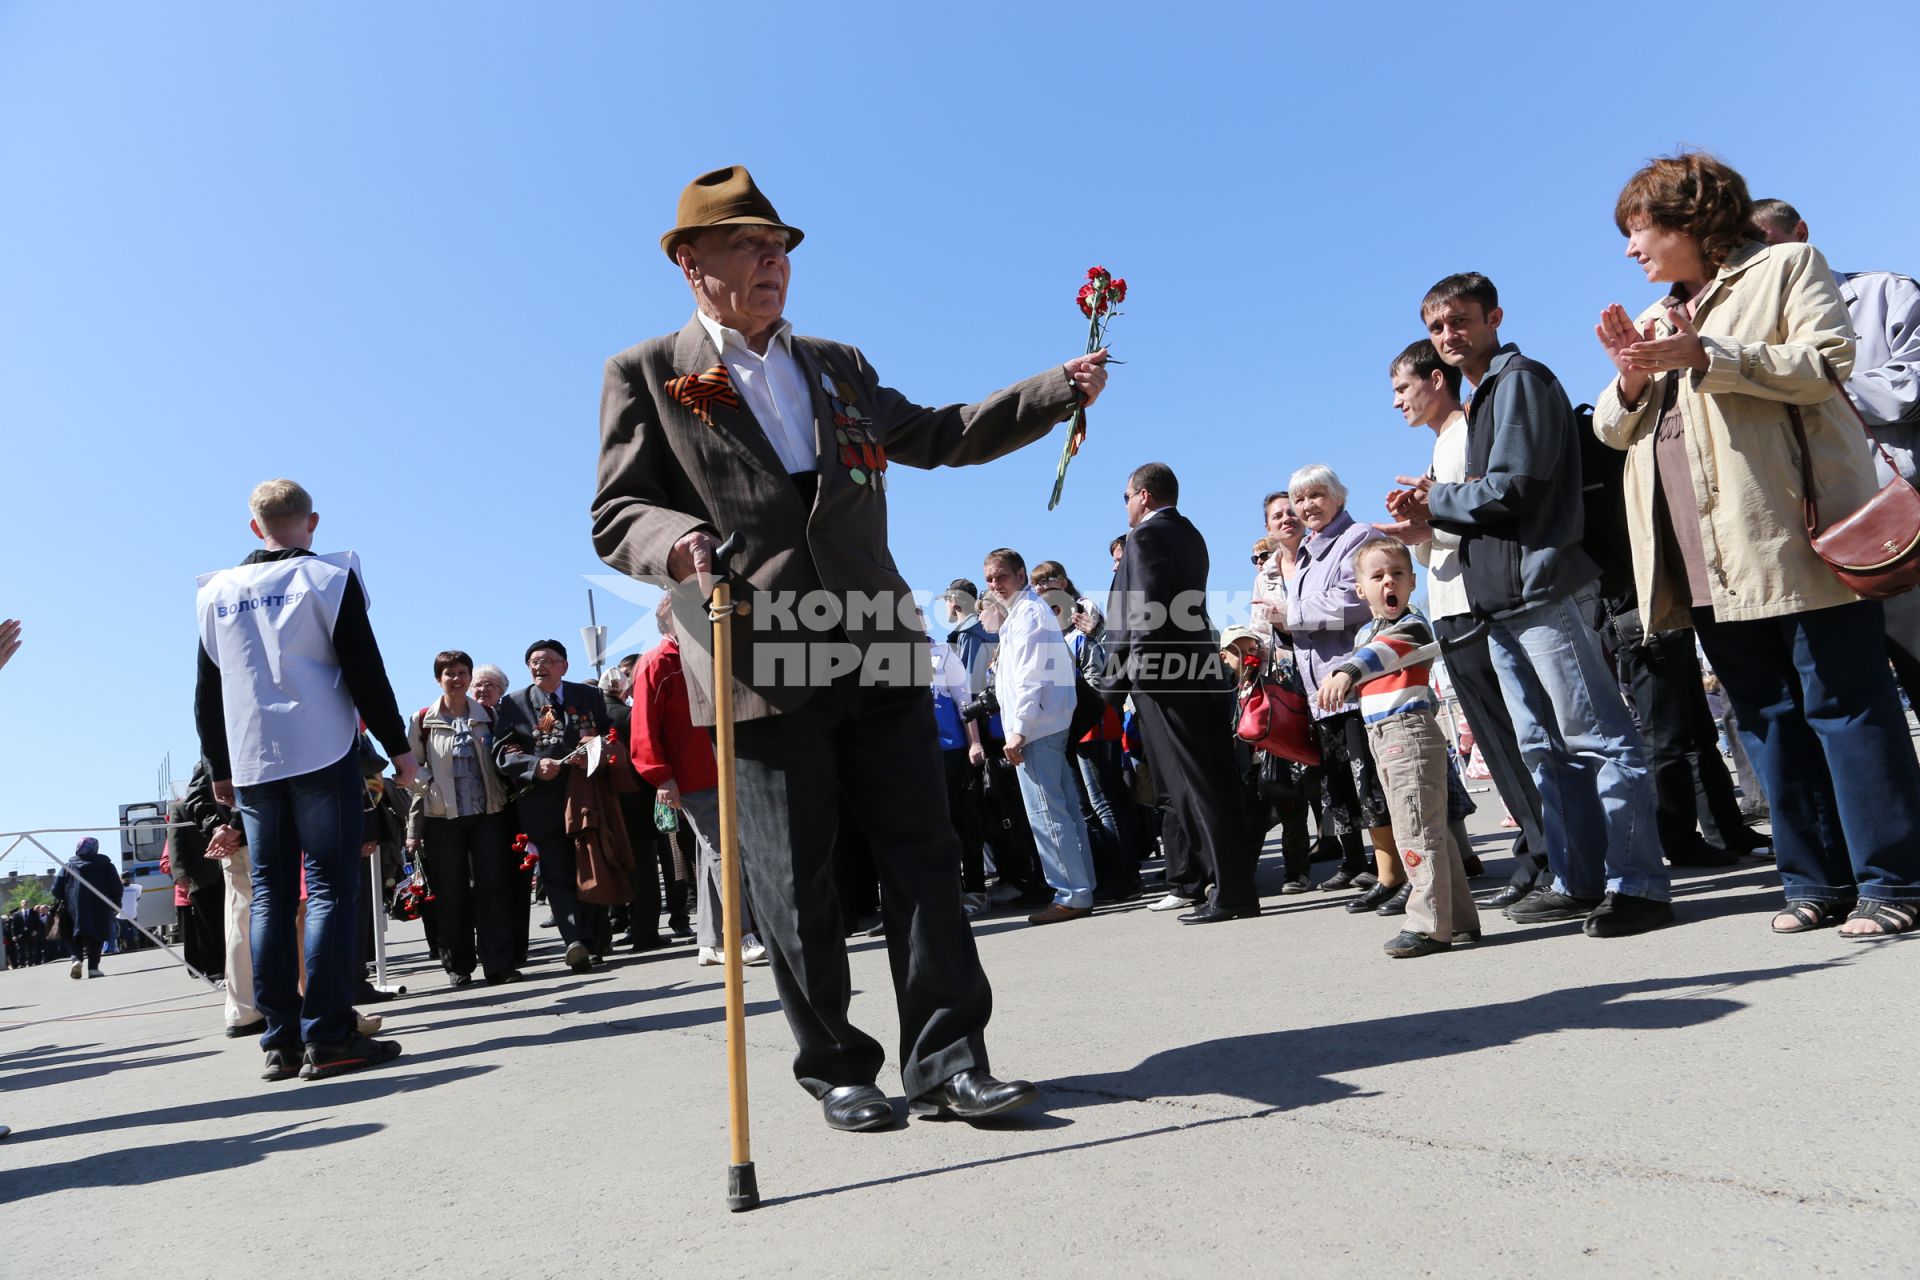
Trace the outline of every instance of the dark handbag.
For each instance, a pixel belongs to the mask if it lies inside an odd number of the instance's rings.
[[[1068,730],[1067,743],[1078,744],[1086,735],[1102,723],[1107,709],[1106,700],[1084,676],[1076,671],[1075,676],[1076,702]]]
[[[1895,474],[1867,503],[1820,533],[1808,442],[1799,406],[1786,405],[1800,454],[1804,522],[1813,548],[1848,588],[1868,599],[1885,600],[1920,585],[1920,492],[1903,478],[1848,395],[1830,364],[1825,371],[1839,398],[1855,416],[1869,440]]]
[[[1273,678],[1261,677],[1256,679],[1241,701],[1236,727],[1236,736],[1267,754],[1306,765],[1319,765],[1323,759],[1314,738],[1312,719],[1305,694]]]

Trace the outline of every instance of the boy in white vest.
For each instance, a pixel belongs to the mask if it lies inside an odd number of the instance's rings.
[[[367,599],[352,552],[317,557],[310,549],[318,519],[307,491],[289,479],[262,482],[251,495],[252,533],[265,544],[235,568],[200,576],[197,603],[200,639],[195,720],[217,801],[232,805],[242,820],[252,858],[252,939],[255,1003],[266,1024],[260,1043],[266,1054],[264,1079],[319,1079],[388,1061],[399,1053],[399,1044],[359,1035],[352,1006],[358,965],[354,934],[357,898],[366,880],[360,857],[363,788],[357,745],[361,720],[387,751],[402,789],[412,782],[417,767],[367,616]],[[300,899],[303,852],[307,898],[305,995],[299,993],[294,922]]]

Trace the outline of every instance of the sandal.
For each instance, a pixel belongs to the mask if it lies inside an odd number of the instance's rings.
[[[1862,899],[1848,916],[1848,920],[1870,920],[1877,926],[1877,931],[1870,933],[1842,933],[1842,937],[1849,941],[1875,940],[1890,937],[1913,930],[1920,919],[1920,903]]]
[[[1805,899],[1789,901],[1783,911],[1777,913],[1772,928],[1773,932],[1780,934],[1794,934],[1836,926],[1842,922],[1849,904]],[[1791,926],[1783,928],[1778,921],[1780,916],[1792,916],[1797,922]]]

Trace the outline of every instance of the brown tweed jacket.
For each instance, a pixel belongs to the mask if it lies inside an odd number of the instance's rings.
[[[921,468],[985,463],[1039,439],[1068,416],[1077,398],[1063,367],[1056,366],[970,405],[923,408],[883,384],[858,348],[796,334],[792,348],[814,402],[818,486],[810,506],[742,397],[732,406],[710,399],[691,407],[667,384],[721,364],[719,353],[696,318],[679,332],[640,343],[607,361],[601,411],[601,448],[592,514],[595,549],[607,564],[631,576],[664,584],[671,545],[693,530],[740,537],[733,565],[754,607],[733,625],[735,717],[743,721],[795,710],[817,688],[821,644],[837,644],[868,659],[866,669],[879,684],[925,685],[925,629],[916,609],[897,605],[909,592],[888,549],[885,467],[890,460]],[[710,646],[690,582],[675,594],[693,719],[699,726],[713,723]],[[886,608],[851,609],[832,633],[793,627],[810,616],[799,603],[818,591],[843,605],[860,595],[885,598]],[[804,679],[793,658],[799,645],[813,646],[815,680]]]

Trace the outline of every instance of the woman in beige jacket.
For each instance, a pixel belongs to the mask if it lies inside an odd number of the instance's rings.
[[[1920,772],[1885,657],[1881,606],[1855,596],[1814,552],[1803,523],[1800,458],[1787,406],[1799,406],[1823,524],[1864,505],[1878,487],[1867,442],[1834,385],[1851,368],[1854,342],[1835,278],[1817,249],[1798,244],[1763,246],[1750,235],[1751,204],[1741,175],[1707,155],[1691,153],[1655,161],[1633,177],[1619,197],[1615,219],[1648,280],[1672,285],[1670,294],[1632,320],[1618,303],[1605,310],[1596,331],[1618,374],[1598,399],[1594,428],[1604,442],[1627,453],[1625,478],[1637,594],[1648,631],[1693,627],[1733,703],[1772,810],[1774,844],[1788,902],[1771,927],[1792,934],[1841,922],[1848,938],[1883,937],[1913,928],[1920,909]]]
[[[434,895],[442,962],[455,988],[469,984],[477,962],[490,983],[517,981],[518,942],[511,915],[516,905],[525,916],[524,880],[519,879],[506,810],[508,789],[495,768],[492,746],[493,719],[487,708],[468,694],[474,664],[466,652],[451,650],[436,654],[433,671],[443,694],[409,719],[409,742],[420,765],[409,813],[407,848],[422,853],[430,892]]]

